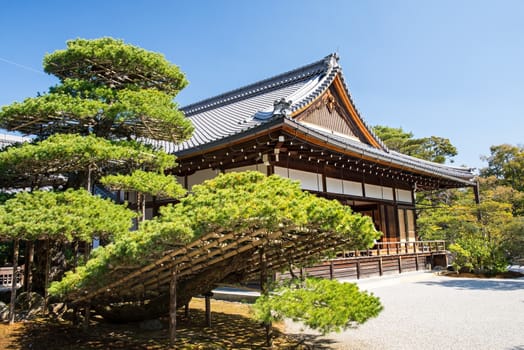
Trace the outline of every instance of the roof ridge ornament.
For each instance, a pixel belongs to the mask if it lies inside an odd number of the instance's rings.
[[[285,117],[291,114],[291,110],[290,108],[292,104],[292,100],[287,100],[284,98],[280,98],[282,99],[276,100],[274,102],[274,107],[272,115],[275,116],[283,116]]]
[[[339,61],[340,57],[339,57],[338,53],[335,52],[327,56],[326,57],[324,61],[328,66],[333,68],[338,67],[339,67]]]

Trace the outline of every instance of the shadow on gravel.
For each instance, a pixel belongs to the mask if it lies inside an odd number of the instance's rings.
[[[296,340],[299,347],[301,345],[307,349],[324,350],[329,350],[333,349],[333,344],[337,343],[336,341],[329,339],[324,338],[320,335],[302,334],[293,334],[287,333],[288,336]]]
[[[508,291],[523,289],[524,291],[524,279],[505,280],[495,279],[472,279],[444,278],[438,281],[417,282],[426,285],[431,285],[447,287],[459,289],[472,290]],[[517,346],[516,350],[517,349],[521,350]]]

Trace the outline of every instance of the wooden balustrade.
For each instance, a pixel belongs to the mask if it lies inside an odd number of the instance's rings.
[[[416,241],[394,242],[377,242],[374,247],[364,250],[342,251],[336,256],[343,257],[375,256],[384,256],[408,254],[427,253],[441,253],[446,251],[446,244],[444,240],[435,240],[431,241]]]

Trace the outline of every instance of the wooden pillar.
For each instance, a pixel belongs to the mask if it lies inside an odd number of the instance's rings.
[[[176,340],[176,319],[177,301],[176,303],[177,295],[176,291],[177,283],[177,277],[176,270],[173,268],[171,272],[170,285],[169,320],[169,334],[170,346],[174,347]]]
[[[211,291],[204,294],[205,298],[205,319],[206,325],[207,327],[211,327],[211,306],[210,299],[213,295],[213,293]]]
[[[475,187],[473,187],[475,202],[477,205],[477,217],[478,221],[481,221],[482,219],[482,214],[480,208],[480,186],[478,180]]]
[[[19,238],[15,238],[13,242],[13,263],[11,287],[11,293],[9,313],[9,325],[13,324],[15,320],[15,304],[16,300],[17,282],[17,276],[19,249]]]
[[[403,273],[402,272],[402,257],[400,254],[398,257],[398,266],[399,274]]]
[[[416,272],[417,271],[419,270],[419,261],[418,254],[415,254]]]
[[[379,257],[379,276],[382,276],[383,274],[383,264],[382,257]]]

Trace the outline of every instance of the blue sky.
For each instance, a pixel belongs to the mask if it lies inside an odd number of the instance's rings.
[[[486,166],[479,156],[489,154],[489,146],[503,143],[524,144],[524,1],[516,0],[487,1],[483,0],[395,1],[310,0],[224,1],[115,0],[71,1],[62,0],[34,1],[3,1],[0,5],[0,106],[44,92],[58,81],[42,72],[42,59],[45,53],[64,48],[67,39],[111,36],[150,50],[162,53],[185,72],[191,84],[176,97],[179,104],[185,105],[315,61],[332,52],[338,51],[346,80],[358,109],[369,124],[401,127],[419,137],[435,135],[449,138],[459,151],[454,164],[478,167]]]

